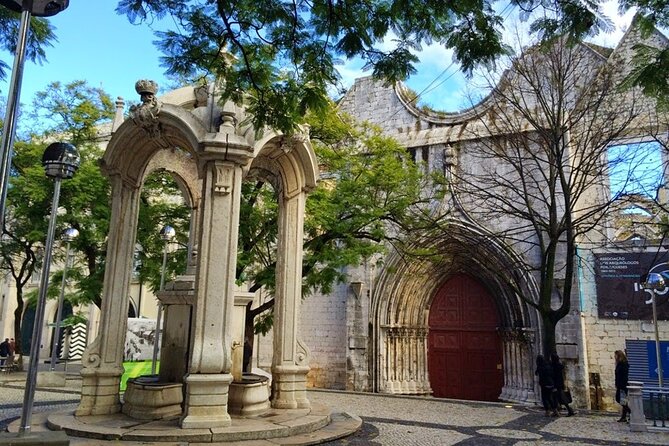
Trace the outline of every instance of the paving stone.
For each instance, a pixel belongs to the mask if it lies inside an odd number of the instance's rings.
[[[337,423],[349,423],[348,429],[361,422],[360,429],[354,434],[324,443],[328,446],[555,446],[656,446],[669,444],[669,431],[637,433],[629,431],[629,425],[615,422],[618,414],[580,411],[574,417],[546,418],[540,408],[493,403],[461,402],[425,397],[409,397],[326,391],[309,391],[308,396],[313,405],[312,411],[302,409],[291,411],[292,416],[272,412],[266,417],[254,418],[254,429],[287,428],[275,422],[291,424],[296,415],[324,415],[323,406],[331,416],[333,423],[316,433],[307,433],[279,439],[241,438],[231,443],[219,442],[214,433],[240,431],[234,417],[232,426],[210,430],[215,442],[185,441],[156,442],[149,438],[159,428],[169,428],[174,421],[156,421],[139,423],[121,416],[108,418],[110,434],[142,429],[142,440],[124,441],[71,437],[71,446],[221,446],[225,445],[252,446],[305,445],[338,436]],[[33,420],[34,424],[45,419],[56,420],[75,409],[78,401],[77,384],[68,382],[68,388],[40,390],[36,392]],[[18,426],[23,396],[22,382],[14,381],[0,383],[0,427],[4,428],[11,422]]]

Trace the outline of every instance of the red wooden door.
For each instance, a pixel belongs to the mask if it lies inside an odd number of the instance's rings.
[[[485,288],[470,276],[460,274],[452,277],[444,283],[435,296],[429,312],[428,365],[431,386],[435,397],[441,397],[485,401],[497,401],[503,384],[502,355],[501,341],[497,329],[499,322],[498,311],[492,298]]]

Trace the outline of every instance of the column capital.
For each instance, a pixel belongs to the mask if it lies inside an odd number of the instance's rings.
[[[254,154],[254,148],[245,139],[238,135],[231,133],[215,133],[212,138],[207,138],[201,143],[201,147],[199,159],[203,162],[207,162],[213,160],[228,161],[243,166],[247,165],[252,159]]]

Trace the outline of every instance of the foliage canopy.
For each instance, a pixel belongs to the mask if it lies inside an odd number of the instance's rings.
[[[247,103],[256,128],[268,125],[286,132],[291,132],[307,110],[322,110],[327,105],[327,93],[338,90],[340,77],[336,67],[343,59],[360,58],[374,75],[391,83],[405,79],[415,72],[415,64],[420,60],[416,54],[426,45],[438,43],[453,50],[455,58],[468,74],[479,64],[493,64],[497,57],[510,51],[502,42],[503,16],[494,6],[506,3],[493,0],[446,2],[439,0],[297,0],[169,0],[119,0],[117,12],[128,17],[132,23],[149,22],[168,17],[177,25],[173,29],[156,32],[156,45],[164,52],[163,63],[169,73],[192,79],[211,74],[225,81],[224,98]],[[599,12],[597,1],[575,1],[511,0],[506,7],[517,7],[530,17],[535,10],[551,10],[556,18],[541,18],[533,21],[532,30],[546,36],[565,33],[576,39],[610,25]]]

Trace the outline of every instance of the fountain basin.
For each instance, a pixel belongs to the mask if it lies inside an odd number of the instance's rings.
[[[228,399],[228,410],[231,415],[248,416],[253,416],[261,414],[269,410],[270,406],[269,395],[270,391],[269,386],[269,379],[264,376],[248,373],[244,373],[241,381],[233,381],[230,385]]]
[[[173,383],[159,382],[157,375],[149,375],[129,379],[124,396],[124,403],[121,411],[132,418],[140,420],[157,420],[168,419],[180,416],[182,414],[183,390],[183,383]]]

